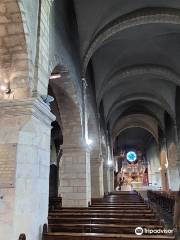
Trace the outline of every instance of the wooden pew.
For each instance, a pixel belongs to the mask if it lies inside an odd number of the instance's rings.
[[[138,224],[96,224],[87,224],[81,223],[75,224],[69,223],[63,224],[65,223],[61,224],[49,224],[48,227],[48,231],[51,232],[78,232],[82,233],[86,232],[103,233],[107,233],[130,234],[134,234],[135,230],[136,227],[140,227],[139,226]],[[162,225],[150,225],[146,224],[148,225],[141,225],[141,227],[151,229],[163,229]]]
[[[177,191],[168,192],[162,191],[155,191],[149,190],[147,193],[148,197],[150,201],[154,202],[159,205],[164,209],[170,213],[173,214],[174,207],[175,203],[175,196],[177,193]]]
[[[160,220],[153,211],[147,203],[135,192],[129,194],[125,193],[106,196],[102,199],[92,199],[91,205],[87,208],[62,208],[58,210],[51,211],[48,218],[49,226],[45,228],[43,235],[43,240],[60,240],[67,239],[71,240],[75,239],[82,240],[101,240],[105,239],[110,240],[116,239],[127,240],[145,239],[144,240],[150,239],[157,240],[163,239],[166,240],[171,239],[175,239],[174,236],[167,235],[147,235],[137,236],[134,232],[136,227],[140,226],[145,227],[149,229],[163,229]]]
[[[122,240],[140,240],[138,239],[145,240],[149,240],[147,239],[156,240],[173,240],[176,238],[173,236],[155,235],[144,235],[138,236],[134,234],[121,234],[95,233],[73,233],[63,232],[59,233],[57,232],[55,233],[44,233],[43,238],[43,240],[67,240],[65,239],[74,240],[105,240],[103,239],[110,240],[115,240],[113,239]]]
[[[120,209],[118,210],[117,208],[109,209],[110,208],[105,209],[101,209],[85,208],[80,209],[74,208],[70,208],[72,209],[67,208],[63,208],[60,210],[51,211],[51,212],[60,213],[72,212],[76,213],[74,212],[84,213],[88,212],[97,213],[109,213],[107,212],[112,213],[140,213],[138,212],[145,213],[152,213],[153,211],[153,210],[148,208],[146,209],[140,209],[140,210],[136,208],[134,209]]]
[[[78,212],[64,212],[66,213],[60,212],[52,212],[48,215],[50,216],[60,218],[67,217],[71,218],[75,217],[80,218],[89,217],[93,217],[110,218],[108,217],[115,218],[121,218],[119,219],[126,218],[134,218],[132,219],[141,218],[149,218],[149,219],[157,217],[155,215],[155,213],[140,213],[142,212],[134,213],[109,213],[107,212],[103,213],[85,212],[86,213]]]
[[[147,223],[146,224],[158,225],[160,224],[160,220],[158,219],[153,219],[140,218],[136,219],[130,218],[123,217],[125,218],[114,218],[108,217],[110,218],[104,217],[106,218],[98,217],[83,217],[79,218],[75,217],[68,218],[70,217],[65,217],[49,216],[48,218],[48,222],[51,223],[86,223],[93,224],[91,223],[98,224],[96,223],[103,224],[109,223],[116,224],[114,223],[123,224],[132,224],[136,221],[139,225]]]

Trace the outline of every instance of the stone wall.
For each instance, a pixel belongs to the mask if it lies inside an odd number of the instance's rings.
[[[12,98],[20,98],[25,97],[29,95],[29,89],[30,85],[29,80],[28,63],[29,61],[27,51],[27,46],[26,41],[23,21],[21,12],[18,4],[16,0],[6,1],[2,0],[0,4],[0,70],[1,74],[0,79],[0,83],[8,87],[10,81],[10,87],[13,91],[11,95]],[[5,96],[1,90],[0,97],[2,100]]]

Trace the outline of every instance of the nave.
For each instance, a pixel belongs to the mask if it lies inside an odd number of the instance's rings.
[[[92,199],[91,205],[87,208],[61,208],[49,212],[48,221],[48,227],[45,223],[43,233],[43,240],[58,240],[71,239],[80,240],[78,239],[87,240],[100,240],[104,239],[111,240],[109,239],[134,240],[141,239],[145,240],[149,239],[158,240],[162,239],[165,240],[175,239],[174,233],[168,234],[148,234],[144,232],[141,234],[135,234],[135,229],[139,227],[143,229],[159,230],[163,230],[163,223],[151,207],[149,203],[144,200],[136,191],[126,192],[120,191],[122,192],[115,192],[104,197],[105,198]]]
[[[171,216],[170,229],[179,228],[180,210],[180,197],[176,198],[173,194],[180,190],[180,0],[7,0],[0,0],[0,240],[25,240],[42,240],[43,225],[48,223],[48,233],[44,233],[44,238],[63,238],[62,233],[69,239],[98,238],[105,239],[111,234],[111,239],[118,238],[126,239],[135,238],[134,224],[164,225],[158,219],[154,205]],[[146,192],[149,192],[149,199],[153,212],[134,190],[147,200]],[[144,235],[138,238],[160,238],[161,236]],[[170,239],[175,236],[162,236]],[[129,196],[123,192],[128,190]]]

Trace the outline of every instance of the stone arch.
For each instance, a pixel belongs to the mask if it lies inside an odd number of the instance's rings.
[[[59,112],[61,116],[62,126],[63,142],[62,151],[62,158],[60,164],[60,176],[59,193],[62,197],[62,207],[73,207],[82,206],[87,207],[89,202],[91,198],[90,165],[90,157],[89,152],[83,138],[83,129],[81,115],[81,107],[78,100],[74,81],[70,78],[69,73],[66,67],[59,65],[53,69],[52,76],[59,75],[59,77],[54,79],[50,78],[49,82],[51,86],[53,93],[56,98],[58,105]]]
[[[50,74],[53,70],[55,66],[61,66],[61,71],[65,74],[67,74],[68,78],[73,79],[72,83],[74,90],[75,88],[76,96],[76,101],[80,103],[81,103],[82,99],[82,91],[81,86],[82,88],[81,75],[81,71],[76,59],[74,59],[75,52],[69,50],[69,46],[73,43],[71,42],[67,42],[70,37],[65,34],[66,33],[71,32],[71,28],[70,30],[67,25],[65,28],[67,27],[67,29],[63,30],[62,25],[64,26],[64,19],[59,18],[59,12],[58,11],[60,8],[56,5],[62,2],[67,2],[65,1],[51,0],[47,0],[49,3],[49,13],[48,17],[49,25],[49,51],[48,55],[49,57],[48,66],[48,70]],[[59,19],[62,21],[59,25]],[[65,9],[65,12],[69,10]],[[61,48],[59,48],[59,45],[61,45]],[[62,14],[63,15],[66,13]]]
[[[67,147],[67,145],[72,147],[77,145],[77,141],[79,141],[79,147],[82,143],[82,137],[81,110],[80,105],[78,101],[77,93],[73,81],[69,78],[68,71],[65,66],[59,65],[57,66],[56,66],[52,72],[52,76],[54,74],[60,74],[60,77],[57,79],[50,79],[49,83],[55,96],[57,101],[62,123],[63,141],[63,145]]]
[[[140,66],[132,66],[121,70],[117,69],[110,73],[103,82],[101,90],[98,95],[98,103],[100,102],[102,98],[106,93],[109,89],[119,85],[129,77],[133,77],[138,75],[151,74],[152,74],[161,78],[167,81],[173,82],[174,83],[178,85],[180,85],[180,76],[178,76],[175,72],[170,69],[166,67],[153,65],[142,65]],[[115,79],[114,83],[113,80],[113,79]]]
[[[125,15],[120,17],[121,18],[116,19],[108,24],[102,29],[96,35],[92,41],[84,55],[82,75],[84,76],[86,75],[86,71],[89,61],[93,55],[96,50],[101,46],[109,39],[116,34],[126,29],[148,24],[180,24],[180,17],[179,10],[166,8],[155,8],[151,9],[145,8],[146,9],[141,9]]]
[[[111,132],[112,130],[119,120],[120,119],[125,116],[136,113],[133,110],[133,106],[135,106],[135,104],[134,102],[130,102],[127,104],[125,103],[118,108],[117,110],[118,114],[115,113],[115,112],[113,113],[114,117],[112,118],[111,116],[110,121],[112,122],[110,126],[110,128]],[[140,102],[136,104],[139,106],[137,107],[141,110],[139,111],[137,111],[136,114],[144,114],[151,117],[157,121],[158,123],[159,128],[162,133],[164,133],[164,123],[163,119],[162,119],[158,116],[156,111],[160,108],[155,109],[151,109],[153,108],[147,106],[147,102]],[[157,105],[153,104],[154,107],[158,107]],[[132,111],[134,112],[131,112]]]
[[[128,128],[137,127],[142,128],[146,130],[151,133],[152,137],[153,136],[157,143],[158,143],[158,124],[156,120],[154,118],[147,115],[141,114],[131,114],[120,119],[114,126],[112,136],[114,140],[116,136],[117,136],[123,131]]]
[[[106,117],[107,122],[108,121],[112,113],[122,105],[126,103],[138,100],[143,100],[151,102],[156,104],[165,110],[171,115],[174,120],[175,116],[174,112],[169,105],[164,99],[159,98],[156,96],[150,94],[146,94],[142,93],[143,94],[137,94],[126,96],[126,99],[120,99],[115,102],[109,111]]]
[[[18,99],[28,97],[30,96],[31,80],[31,72],[29,71],[30,67],[30,57],[29,53],[30,53],[28,45],[28,30],[24,13],[23,6],[22,2],[16,0],[8,1],[3,0],[0,4],[1,11],[0,13],[2,21],[0,32],[1,39],[0,44],[1,53],[0,60],[0,66],[1,76],[0,83],[8,89],[10,89],[9,94],[5,94],[1,91],[0,97],[3,98]]]
[[[51,111],[56,118],[51,124],[51,133],[50,152],[50,165],[49,184],[49,209],[53,209],[54,208],[53,204],[53,197],[58,197],[58,193],[59,179],[59,168],[62,155],[63,136],[62,129],[62,122],[57,100],[50,85],[49,84],[48,91],[48,96],[52,96],[54,98],[53,102],[50,103],[50,107]]]

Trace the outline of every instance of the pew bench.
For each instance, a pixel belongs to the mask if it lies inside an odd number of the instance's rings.
[[[49,224],[48,227],[48,232],[72,232],[70,231],[84,233],[84,232],[89,233],[87,232],[100,233],[107,233],[130,234],[134,234],[135,228],[139,226],[138,224],[130,224],[132,225],[126,224],[87,224],[81,223],[76,224],[68,223],[64,223],[60,224]],[[144,224],[140,227],[143,227],[149,229],[163,229],[163,226],[161,225],[144,225]]]
[[[142,212],[136,213],[106,213],[108,212],[102,213],[95,213],[89,212],[85,213],[79,212],[64,212],[66,213],[60,212],[51,212],[50,211],[49,216],[61,218],[65,217],[70,218],[76,217],[79,218],[89,217],[93,217],[110,218],[108,217],[115,218],[121,218],[119,219],[126,218],[134,218],[132,219],[141,218],[150,218],[148,219],[154,218],[156,217],[155,213],[140,213]]]
[[[63,208],[63,209],[51,211],[53,213],[64,213],[68,212],[72,213],[70,212],[76,213],[74,212],[81,213],[109,213],[107,212],[112,213],[151,213],[154,211],[151,209],[140,209],[140,210],[136,208],[137,209],[119,209],[121,210],[113,209],[104,209],[102,210],[90,208],[84,209],[78,209],[74,208],[68,209]]]
[[[156,240],[173,240],[176,238],[173,236],[166,235],[168,236],[162,235],[144,235],[138,236],[134,234],[111,234],[105,233],[107,234],[101,233],[78,233],[60,232],[56,232],[54,233],[44,233],[43,236],[43,240],[67,240],[65,239],[74,240],[105,240],[103,239],[110,240],[115,240],[113,239],[122,240],[140,240],[138,239],[145,240],[149,240],[147,239]]]
[[[102,223],[106,224],[107,223],[111,223],[116,224],[114,223],[123,224],[132,224],[136,221],[139,225],[145,224],[158,225],[160,224],[160,220],[158,219],[151,219],[139,218],[135,219],[131,218],[114,218],[108,217],[110,218],[94,217],[80,217],[82,218],[75,217],[71,218],[67,217],[63,217],[49,216],[48,218],[48,222],[51,223],[90,223],[88,224],[98,223],[102,224]]]

